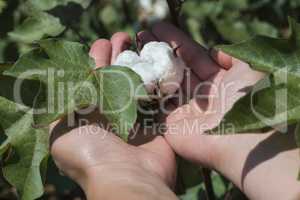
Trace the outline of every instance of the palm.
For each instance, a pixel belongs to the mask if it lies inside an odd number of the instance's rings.
[[[134,146],[123,142],[119,137],[102,129],[97,124],[84,125],[86,126],[77,127],[71,130],[65,131],[66,129],[62,131],[58,131],[58,124],[53,130],[55,133],[60,135],[55,141],[52,146],[52,154],[55,159],[57,165],[67,173],[72,178],[76,179],[76,175],[71,174],[77,168],[87,170],[85,169],[100,168],[116,168],[141,166],[154,173],[159,175],[169,186],[173,186],[175,179],[175,157],[172,150],[162,137],[157,137],[148,142],[138,146]]]
[[[263,74],[252,70],[248,65],[239,61],[235,61],[234,66],[232,69],[228,71],[221,69],[212,77],[207,80],[210,84],[205,84],[202,91],[200,87],[201,96],[202,95],[200,100],[197,96],[192,97],[189,103],[178,107],[166,117],[166,121],[167,125],[172,127],[172,133],[167,133],[166,136],[167,141],[174,147],[180,150],[184,152],[176,152],[185,155],[189,155],[192,160],[195,156],[192,149],[188,148],[177,148],[181,143],[189,144],[190,147],[197,147],[198,151],[197,156],[201,160],[201,164],[208,164],[210,156],[214,150],[212,149],[214,140],[214,137],[202,134],[206,131],[212,129],[218,125],[227,111],[231,108],[238,99],[245,95],[245,91],[243,89],[254,84],[263,77]],[[176,132],[174,135],[174,128]]]
[[[104,123],[99,114],[95,112],[86,116],[78,116],[89,122],[88,125],[71,128],[65,125],[65,121],[61,121],[53,126],[52,131],[52,154],[58,166],[66,173],[76,180],[76,175],[71,173],[77,169],[99,168],[107,166],[111,168],[120,167],[128,167],[141,166],[155,174],[158,174],[168,185],[173,186],[176,178],[176,163],[174,153],[163,137],[159,136],[155,137],[148,137],[156,134],[151,133],[146,135],[142,134],[130,140],[130,144],[125,143],[119,138],[113,134],[101,129],[98,125]],[[103,67],[108,65],[115,59],[117,55],[127,47],[130,40],[129,36],[124,33],[117,33],[112,37],[111,41],[105,40],[99,40],[93,44],[90,55],[95,59],[97,67]]]
[[[167,127],[170,127],[165,137],[168,142],[177,153],[191,160],[204,164],[211,165],[209,161],[214,155],[213,145],[215,139],[219,139],[219,137],[208,136],[203,134],[205,131],[215,127],[220,121],[224,115],[240,97],[246,93],[239,90],[253,84],[263,77],[262,73],[251,70],[247,64],[223,54],[218,58],[214,59],[219,62],[220,66],[210,57],[207,51],[203,47],[192,40],[184,33],[170,24],[162,23],[158,23],[153,27],[151,32],[147,31],[141,32],[139,35],[141,41],[148,42],[154,40],[160,40],[168,43],[174,48],[179,47],[176,52],[184,61],[188,68],[188,74],[183,82],[181,93],[186,99],[190,99],[187,104],[179,105],[170,103],[168,110],[173,110],[165,119]],[[233,67],[228,71],[221,68],[220,65],[228,69]]]
[[[191,69],[192,73],[189,82],[191,87],[186,87],[191,91],[185,91],[185,95],[189,92],[193,93],[199,83],[205,83],[210,82],[209,87],[205,86],[196,92],[196,94],[206,94],[208,98],[199,98],[195,94],[187,105],[177,106],[172,107],[176,109],[167,116],[166,121],[171,128],[167,133],[165,137],[168,142],[177,153],[187,159],[216,169],[228,178],[241,189],[245,189],[245,192],[250,199],[279,199],[287,193],[284,192],[287,188],[281,188],[282,183],[278,184],[277,180],[281,180],[291,186],[289,189],[293,198],[299,193],[299,186],[294,177],[297,172],[299,165],[299,149],[297,149],[292,134],[285,135],[279,134],[273,131],[263,134],[246,133],[237,135],[217,136],[203,134],[205,130],[215,127],[220,121],[224,115],[243,94],[244,96],[246,87],[252,85],[262,78],[264,74],[251,70],[247,64],[220,52],[213,52],[212,56],[219,65],[213,62],[206,51],[201,46],[194,42],[181,31],[170,25],[161,23],[153,27],[152,32],[145,35],[154,34],[159,40],[166,41],[174,47],[179,46],[178,53],[181,57]],[[275,147],[271,141],[281,141]],[[280,152],[281,156],[274,156]],[[218,66],[227,69],[231,69],[227,71]],[[275,150],[280,148],[279,152]],[[183,88],[186,88],[184,83]]]

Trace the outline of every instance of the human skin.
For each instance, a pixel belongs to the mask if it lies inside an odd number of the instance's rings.
[[[207,95],[207,99],[201,100],[194,97],[189,103],[179,107],[173,105],[174,111],[166,117],[166,123],[173,129],[165,134],[165,138],[177,154],[200,165],[205,165],[219,171],[236,185],[251,199],[300,199],[300,183],[296,180],[300,165],[299,150],[296,146],[292,130],[287,134],[278,133],[274,130],[263,134],[259,133],[253,133],[238,135],[225,135],[217,136],[204,134],[204,131],[215,127],[223,117],[225,112],[243,95],[242,88],[252,85],[262,78],[264,74],[250,69],[248,65],[221,52],[211,51],[211,56],[223,69],[219,68],[208,56],[208,52],[198,44],[194,42],[181,31],[169,24],[163,23],[159,23],[154,26],[151,31],[141,32],[141,37],[145,37],[147,41],[155,39],[167,42],[173,47],[182,46],[177,50],[177,54],[192,68],[191,85],[189,89],[193,91],[198,83],[208,81],[213,83],[210,91],[204,88],[201,92]],[[191,129],[192,126],[206,124],[203,129]]]
[[[135,145],[131,145],[124,142],[118,137],[99,127],[99,123],[103,124],[102,116],[98,112],[94,112],[88,115],[78,115],[79,120],[85,119],[89,121],[88,125],[68,127],[64,119],[51,125],[51,153],[57,165],[63,172],[74,180],[82,187],[86,194],[88,199],[94,200],[103,199],[150,199],[177,199],[175,194],[171,190],[174,186],[176,179],[176,165],[175,154],[169,145],[161,135],[154,138],[140,136],[131,141]],[[124,33],[117,33],[112,36],[111,40],[100,39],[95,42],[90,50],[90,54],[95,60],[97,67],[104,67],[111,64],[120,52],[127,48],[131,41],[128,35]]]
[[[193,92],[198,84],[209,80],[215,85],[214,90],[204,89],[200,91],[207,95],[207,99],[201,100],[194,98],[188,104],[182,105],[170,104],[172,111],[165,119],[168,126],[173,128],[166,132],[165,137],[159,136],[139,146],[128,145],[115,136],[101,129],[95,134],[89,134],[88,129],[98,125],[92,124],[81,127],[76,127],[62,136],[56,137],[51,147],[51,152],[59,168],[81,185],[89,199],[114,199],[118,198],[127,199],[177,199],[169,188],[175,183],[176,172],[174,151],[183,157],[195,163],[215,169],[224,175],[233,182],[251,199],[299,199],[299,184],[296,180],[299,167],[299,151],[296,147],[292,134],[283,135],[273,131],[262,134],[251,134],[220,136],[208,135],[203,134],[205,129],[193,130],[191,126],[197,124],[206,124],[206,129],[210,128],[216,125],[223,116],[224,112],[207,112],[211,110],[220,110],[222,103],[221,98],[211,98],[211,92],[217,95],[224,89],[221,85],[229,84],[225,94],[225,110],[229,109],[236,99],[243,95],[240,91],[241,88],[253,84],[263,77],[261,73],[251,70],[248,65],[221,52],[213,51],[209,57],[209,52],[193,41],[182,32],[169,24],[159,23],[154,26],[151,31],[145,31],[138,34],[143,43],[154,40],[167,41],[172,47],[179,47],[177,53],[192,70],[190,82],[191,86],[184,93]],[[110,64],[122,50],[126,49],[130,41],[129,35],[122,33],[116,33],[110,41],[101,39],[93,44],[90,54],[95,60],[98,67],[102,67]],[[55,129],[51,130],[55,133],[60,132]],[[137,144],[142,142],[131,142]],[[118,192],[114,191],[118,188]]]

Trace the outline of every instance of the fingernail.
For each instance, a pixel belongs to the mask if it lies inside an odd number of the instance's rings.
[[[226,70],[229,70],[232,66],[232,57],[225,53],[221,51],[214,48],[210,48],[209,51],[209,53],[213,60],[222,68]]]
[[[180,49],[182,45],[181,44],[179,45],[174,48],[173,49],[173,53],[175,57],[178,57],[177,49],[178,51],[179,47]]]

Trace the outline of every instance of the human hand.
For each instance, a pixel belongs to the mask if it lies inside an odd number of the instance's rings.
[[[86,125],[73,127],[68,127],[64,120],[52,125],[51,132],[52,143],[51,148],[51,153],[58,167],[67,175],[79,183],[86,193],[89,199],[119,199],[134,198],[141,197],[138,199],[176,199],[176,196],[168,189],[174,187],[176,176],[176,163],[173,151],[162,136],[158,136],[154,138],[144,138],[143,135],[130,141],[136,145],[125,144],[120,138],[98,126],[104,124],[100,114],[96,112],[83,116],[79,116],[79,120],[82,119],[90,121]],[[112,36],[110,41],[102,39],[96,41],[91,47],[90,54],[95,60],[97,67],[104,67],[110,64],[117,56],[122,51],[128,47],[131,41],[128,35],[124,33],[117,33]],[[118,186],[118,193],[114,190]],[[156,135],[152,133],[150,135]]]
[[[177,153],[187,159],[199,164],[213,168],[220,172],[236,184],[251,199],[298,199],[300,191],[299,183],[296,179],[299,167],[299,150],[294,143],[293,134],[282,135],[273,131],[263,134],[250,134],[221,136],[209,135],[205,135],[204,132],[213,128],[218,124],[228,110],[232,107],[235,102],[245,94],[243,89],[254,84],[265,75],[253,70],[246,64],[221,52],[212,51],[210,57],[208,51],[193,41],[181,31],[169,24],[163,23],[159,23],[154,26],[151,31],[145,31],[138,34],[142,41],[148,42],[152,40],[158,40],[167,42],[174,48],[179,46],[177,53],[185,62],[192,71],[183,83],[182,89],[183,95],[191,98],[187,104],[181,105],[170,104],[172,111],[166,118],[166,123],[170,130],[164,135],[168,142]]]

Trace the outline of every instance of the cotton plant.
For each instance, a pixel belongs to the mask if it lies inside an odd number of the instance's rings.
[[[151,23],[152,22],[161,19],[165,18],[168,14],[168,6],[166,1],[164,0],[139,0],[139,5],[141,9],[142,12],[141,17],[145,20]]]

